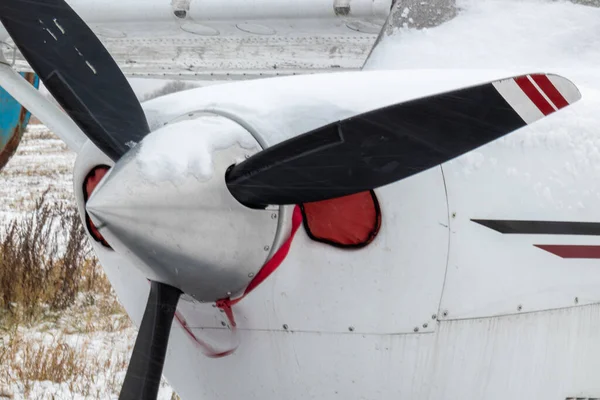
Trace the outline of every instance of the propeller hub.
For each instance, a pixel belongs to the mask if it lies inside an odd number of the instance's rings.
[[[279,209],[263,210],[251,209],[239,203],[230,193],[225,182],[226,171],[233,164],[239,162],[261,150],[260,145],[247,130],[230,120],[220,116],[206,115],[168,125],[150,134],[123,156],[96,188],[86,205],[89,215],[102,235],[114,250],[128,257],[150,279],[176,287],[200,301],[210,302],[237,294],[243,290],[269,257],[278,231]]]

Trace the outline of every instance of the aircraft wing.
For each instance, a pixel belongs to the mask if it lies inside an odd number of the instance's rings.
[[[128,77],[138,77],[201,80],[243,79],[252,77],[360,69],[369,55],[393,4],[393,0],[227,0],[130,0],[68,0],[69,4],[92,28]],[[32,71],[17,49],[4,29],[0,27],[0,42],[5,58],[19,71]],[[55,40],[49,32],[48,41]]]

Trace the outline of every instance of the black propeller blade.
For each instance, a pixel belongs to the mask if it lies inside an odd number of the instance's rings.
[[[142,321],[119,398],[121,400],[156,399],[160,384],[171,327],[181,291],[168,285],[152,281],[149,297]]]
[[[260,152],[232,168],[227,175],[227,185],[233,196],[242,203],[250,207],[261,208],[271,204],[297,204],[339,197],[383,186],[436,166],[483,145],[526,125],[523,120],[490,83],[481,85],[427,97],[379,109],[334,123],[293,138]]]
[[[1,0],[0,5],[0,20],[25,58],[38,75],[53,96],[88,137],[111,159],[118,160],[129,148],[128,144],[139,142],[150,130],[141,106],[124,75],[106,49],[92,31],[64,0]]]

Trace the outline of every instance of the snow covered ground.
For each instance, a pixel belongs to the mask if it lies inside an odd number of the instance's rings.
[[[600,141],[598,107],[600,103],[600,9],[560,1],[534,0],[458,0],[460,11],[455,19],[435,28],[416,31],[399,29],[391,36],[385,36],[367,64],[365,69],[465,69],[497,68],[533,72],[556,72],[574,81],[582,91],[583,100],[572,108],[561,113],[562,127],[549,135],[544,130],[556,121],[552,117],[534,127],[529,139],[520,146],[580,146],[581,159],[564,168],[598,169],[600,158]],[[30,208],[37,195],[49,187],[52,198],[68,202],[72,201],[71,169],[76,157],[43,126],[30,126],[16,155],[0,174],[4,184],[0,186],[0,217],[11,218]],[[72,399],[115,398],[118,392],[118,383],[123,377],[127,359],[135,338],[135,330],[130,326],[117,332],[97,331],[88,334],[64,333],[60,325],[49,327],[39,326],[21,331],[21,336],[28,340],[42,342],[60,339],[75,348],[81,349],[86,357],[108,366],[95,379],[88,394],[81,393],[81,388],[47,382],[36,382],[26,397],[24,384],[16,379],[8,383],[0,382],[0,399],[3,394],[12,399]],[[474,156],[464,158],[468,168],[475,167],[483,161]],[[160,399],[171,399],[172,390],[166,384],[161,390]],[[504,139],[508,142],[523,139],[516,136]],[[572,140],[574,133],[579,135],[577,141]]]
[[[6,183],[0,186],[0,197],[4,199],[0,203],[0,212],[2,216],[10,217],[17,213],[29,210],[33,207],[34,201],[40,194],[49,189],[48,195],[55,200],[72,201],[72,170],[76,155],[68,149],[64,143],[54,135],[43,125],[29,125],[24,137],[19,146],[16,154],[0,173],[0,177]]]

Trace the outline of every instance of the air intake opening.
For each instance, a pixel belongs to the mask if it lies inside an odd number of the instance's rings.
[[[84,199],[84,204],[86,204],[93,191],[105,175],[109,171],[110,167],[105,165],[98,165],[91,170],[86,176],[83,182],[83,187],[82,187]],[[95,241],[101,243],[104,247],[111,248],[110,246],[102,236],[86,211],[85,216],[86,228]]]
[[[301,204],[305,229],[309,237],[313,240],[342,248],[362,248],[371,243],[377,235],[381,226],[381,209],[375,192],[372,190],[333,199]]]

